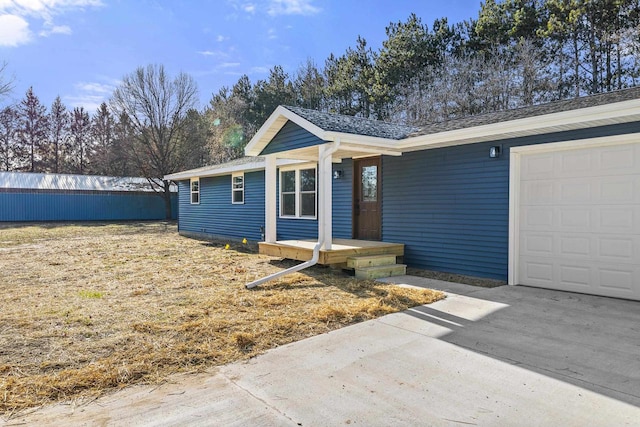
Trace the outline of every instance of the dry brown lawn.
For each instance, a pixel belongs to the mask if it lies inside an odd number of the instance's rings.
[[[203,242],[179,236],[173,224],[138,223],[122,224],[0,226],[0,413],[7,417],[20,410],[58,400],[96,397],[108,391],[136,383],[160,383],[173,373],[201,371],[214,366],[252,357],[271,348],[358,322],[440,299],[444,295],[435,291],[403,288],[354,278],[319,267],[287,276],[253,290],[246,290],[243,284],[291,265],[279,259],[258,255],[247,245],[233,244],[225,250],[225,242]]]

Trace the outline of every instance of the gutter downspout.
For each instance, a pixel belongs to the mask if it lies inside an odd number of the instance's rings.
[[[313,249],[313,254],[311,259],[295,266],[289,268],[254,281],[245,285],[245,289],[251,289],[272,280],[310,267],[316,264],[319,258],[320,249],[324,243],[324,235],[319,234],[318,240]],[[337,151],[340,145],[340,139],[337,139],[332,147],[324,153],[319,162],[323,161]],[[324,218],[323,218],[318,221],[324,221]]]

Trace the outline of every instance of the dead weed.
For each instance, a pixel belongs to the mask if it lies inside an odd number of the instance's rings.
[[[254,290],[246,290],[243,284],[279,270],[273,258],[258,255],[243,244],[209,244],[179,236],[173,224],[116,224],[0,227],[0,298],[4,302],[0,314],[0,412],[7,416],[16,411],[57,400],[95,397],[107,391],[135,383],[160,383],[172,373],[196,371],[254,356],[271,348],[353,323],[440,299],[444,296],[437,291],[408,289],[331,273],[327,269],[317,268],[288,276]]]

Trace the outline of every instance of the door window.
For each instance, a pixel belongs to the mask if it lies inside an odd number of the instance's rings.
[[[371,166],[362,166],[362,202],[377,202],[377,168],[376,164]]]

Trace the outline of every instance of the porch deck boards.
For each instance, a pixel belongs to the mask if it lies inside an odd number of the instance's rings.
[[[333,239],[331,250],[321,250],[319,257],[318,264],[327,265],[347,263],[347,257],[374,255],[387,255],[404,256],[404,244],[385,242],[348,239]],[[318,242],[314,240],[286,240],[273,243],[259,242],[259,253],[261,254],[303,261],[311,259],[314,245]]]

